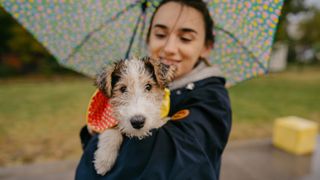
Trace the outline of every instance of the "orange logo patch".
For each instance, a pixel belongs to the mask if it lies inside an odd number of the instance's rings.
[[[190,110],[185,109],[183,110],[181,110],[176,113],[172,116],[172,120],[179,120],[184,118],[188,116],[190,112],[188,111]]]

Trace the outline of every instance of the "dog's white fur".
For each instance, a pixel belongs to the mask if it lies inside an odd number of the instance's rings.
[[[107,173],[111,169],[115,162],[121,145],[123,140],[122,133],[129,137],[135,137],[142,138],[151,134],[149,130],[158,128],[165,124],[170,119],[168,118],[161,119],[160,114],[162,101],[164,94],[164,86],[173,79],[175,67],[170,67],[160,63],[159,61],[148,58],[143,59],[134,59],[122,61],[109,69],[105,70],[98,75],[97,82],[98,87],[105,92],[106,96],[110,96],[110,103],[113,108],[113,115],[119,122],[118,126],[112,129],[108,129],[99,135],[99,140],[97,149],[94,156],[95,156],[94,165],[98,174],[103,175]],[[145,122],[143,127],[139,129],[134,128],[131,119],[137,115],[145,117]],[[152,85],[152,90],[146,90],[147,85]],[[112,78],[117,77],[116,82],[112,85]],[[122,93],[121,88],[125,87],[126,91]]]
[[[94,165],[97,172],[99,174],[103,175],[112,168],[116,160],[118,152],[122,143],[123,139],[122,135],[120,131],[116,129],[109,129],[105,131],[99,136],[99,141],[97,149],[94,155],[95,156]]]

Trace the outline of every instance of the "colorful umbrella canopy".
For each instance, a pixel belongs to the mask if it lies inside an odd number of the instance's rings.
[[[1,5],[42,43],[56,58],[61,64],[92,77],[94,76],[101,66],[112,63],[114,60],[128,57],[133,55],[138,56],[142,56],[147,55],[145,40],[148,27],[151,16],[160,0],[117,0],[101,1],[81,0],[77,1],[73,0],[25,0],[21,1],[7,0],[1,0]],[[214,32],[216,35],[216,40],[214,49],[209,58],[212,64],[218,65],[224,74],[230,86],[241,81],[267,72],[271,49],[274,35],[283,2],[282,0],[208,0],[207,3],[216,25]]]

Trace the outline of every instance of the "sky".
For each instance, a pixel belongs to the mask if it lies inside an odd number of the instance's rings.
[[[305,4],[308,6],[315,6],[320,9],[320,0],[305,0]]]

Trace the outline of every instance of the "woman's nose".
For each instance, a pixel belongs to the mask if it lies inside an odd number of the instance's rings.
[[[172,36],[170,36],[167,41],[166,41],[164,45],[163,50],[165,54],[170,55],[177,53],[178,48],[178,44],[176,42],[174,37]]]

